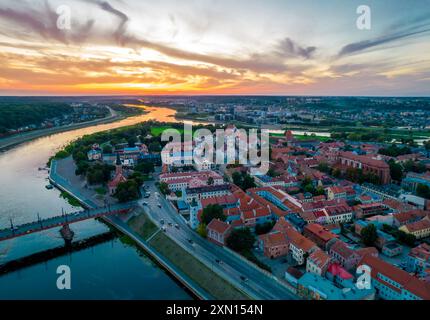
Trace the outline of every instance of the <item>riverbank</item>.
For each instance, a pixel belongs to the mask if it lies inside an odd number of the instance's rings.
[[[103,221],[131,239],[132,239],[136,246],[144,251],[149,257],[155,261],[168,272],[178,281],[194,294],[197,298],[206,300],[213,299],[213,296],[208,293],[179,269],[175,264],[168,260],[130,228],[127,223],[116,217],[101,217]],[[58,167],[58,160],[52,161],[49,179],[53,185],[64,192],[66,192],[80,202],[83,207],[88,208],[93,208],[100,205],[96,199],[89,199],[88,194],[78,190],[80,186],[73,186],[68,179],[62,176],[61,169],[59,173],[57,168],[62,168],[61,163]]]
[[[23,143],[39,138],[50,135],[73,130],[92,126],[102,124],[106,124],[124,119],[126,117],[119,114],[115,111],[109,108],[111,113],[110,116],[100,119],[93,120],[91,121],[73,124],[65,126],[51,128],[32,131],[26,133],[20,134],[5,138],[0,139],[0,151],[2,151],[16,146]]]
[[[221,300],[247,300],[251,298],[239,290],[197,259],[174,241],[165,233],[160,230],[144,211],[141,214],[132,218],[128,222],[128,226],[158,252],[160,253],[173,264],[179,268],[186,276],[201,287],[212,296]]]

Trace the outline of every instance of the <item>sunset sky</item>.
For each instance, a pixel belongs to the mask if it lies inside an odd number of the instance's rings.
[[[319,1],[297,0],[92,0],[32,0],[26,1],[0,0],[0,95],[81,95],[104,94],[257,94],[280,95],[327,95],[430,96],[430,0],[323,0]],[[357,7],[363,4],[369,5],[372,11],[372,30],[360,30],[356,28]],[[57,7],[66,4],[71,8],[71,30],[57,29]]]

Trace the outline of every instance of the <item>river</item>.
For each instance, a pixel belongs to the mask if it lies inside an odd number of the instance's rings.
[[[135,248],[125,245],[117,239],[112,241],[61,257],[8,274],[0,276],[0,299],[191,299],[190,295],[146,256],[141,256]],[[15,225],[36,220],[38,212],[41,218],[57,215],[63,210],[67,212],[78,211],[61,198],[58,189],[46,190],[48,171],[38,169],[45,166],[49,158],[64,146],[81,136],[150,120],[173,122],[176,111],[168,108],[146,107],[148,113],[109,124],[104,124],[46,136],[17,146],[0,154],[0,228],[9,227],[11,218]],[[0,242],[0,264],[33,253],[62,245],[63,241],[56,228],[46,231],[11,240]],[[75,240],[83,239],[109,230],[106,225],[94,220],[90,220],[74,224]],[[70,265],[72,273],[72,290],[61,291],[56,288],[56,267],[62,264]]]

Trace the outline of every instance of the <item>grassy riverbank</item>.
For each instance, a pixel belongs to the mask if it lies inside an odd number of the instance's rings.
[[[216,298],[226,300],[246,300],[250,298],[237,289],[181,247],[175,242],[162,232],[158,228],[144,213],[129,220],[128,225],[145,240],[150,239],[149,243],[152,247],[180,269],[181,271],[194,281],[203,289]]]

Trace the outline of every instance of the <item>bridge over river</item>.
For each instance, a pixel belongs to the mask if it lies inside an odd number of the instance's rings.
[[[12,219],[10,222],[10,227],[8,228],[0,229],[0,241],[4,241],[10,239],[19,237],[57,227],[63,227],[60,232],[66,242],[72,240],[73,236],[73,231],[70,230],[69,225],[73,223],[105,216],[121,214],[125,214],[131,210],[136,206],[136,202],[129,202],[131,203],[108,205],[105,207],[95,208],[67,214],[64,213],[60,215],[44,219],[39,219],[36,221],[20,225],[14,225]]]

